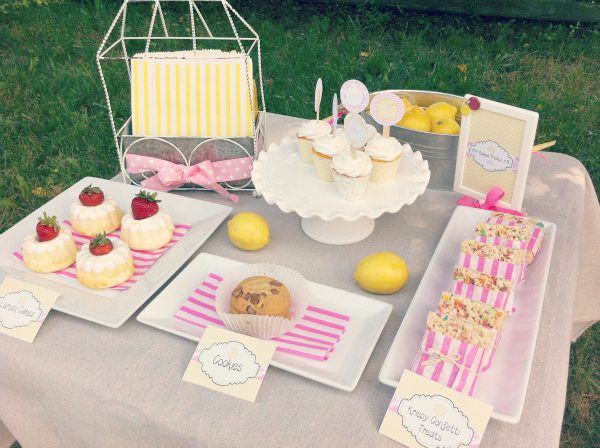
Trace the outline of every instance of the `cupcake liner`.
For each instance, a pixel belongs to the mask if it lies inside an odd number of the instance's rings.
[[[341,198],[350,201],[358,201],[363,197],[369,182],[370,174],[362,177],[351,177],[342,175],[338,173],[332,168],[332,172],[338,193]]]
[[[317,176],[320,180],[327,182],[333,182],[334,180],[333,176],[331,172],[331,168],[332,158],[325,156],[323,157],[316,154],[313,148],[312,156],[313,164],[315,168]]]
[[[313,162],[312,158],[313,140],[302,137],[297,137],[299,152],[302,161],[311,165]]]
[[[271,339],[282,335],[293,328],[302,318],[308,306],[309,300],[309,292],[307,282],[302,275],[286,267],[267,263],[244,265],[227,272],[216,292],[216,311],[227,329],[261,339]],[[269,276],[284,284],[291,294],[290,320],[282,317],[238,314],[230,313],[231,294],[241,281],[251,276]]]
[[[399,157],[391,161],[383,161],[375,159],[372,159],[373,163],[373,171],[371,175],[371,182],[378,183],[384,183],[391,182],[394,178],[398,170],[402,156]]]

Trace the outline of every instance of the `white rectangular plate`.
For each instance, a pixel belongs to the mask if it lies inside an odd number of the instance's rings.
[[[534,262],[527,267],[526,281],[516,289],[515,298],[516,311],[508,318],[491,368],[480,376],[474,397],[494,406],[492,418],[509,423],[517,423],[520,419],[525,399],[534,352],[556,232],[556,225],[545,221],[545,233],[541,249]],[[443,291],[450,287],[454,265],[458,262],[460,242],[473,237],[476,224],[488,218],[489,211],[459,206],[455,210],[443,234],[406,314],[379,373],[379,381],[395,388],[404,370],[410,368],[425,332],[427,313],[435,309]]]
[[[312,305],[333,310],[351,316],[345,333],[327,361],[317,361],[278,352],[272,358],[271,365],[327,385],[347,391],[354,390],[392,310],[392,306],[386,303],[331,287],[308,281]],[[176,312],[189,295],[210,272],[225,273],[235,267],[243,264],[242,262],[205,253],[201,253],[137,316],[137,320],[145,324],[194,341],[198,341],[204,330],[181,322],[174,318]]]
[[[35,284],[59,291],[61,294],[53,309],[103,325],[114,328],[121,326],[157,289],[165,283],[208,238],[220,224],[231,212],[232,208],[225,206],[188,198],[167,193],[159,193],[160,205],[172,218],[175,224],[190,224],[192,226],[180,241],[164,253],[158,260],[136,283],[126,290],[102,289],[96,290],[87,288],[75,281],[56,274],[40,274],[31,272],[21,263],[14,259],[11,254],[21,249],[22,242],[26,235],[34,233],[37,219],[44,211],[51,215],[56,215],[59,222],[69,219],[71,203],[78,200],[78,195],[85,186],[92,184],[101,188],[107,196],[113,197],[124,212],[130,209],[131,199],[140,191],[139,187],[98,178],[88,177],[81,180],[29,215],[0,236],[0,268],[8,268],[18,272],[20,277]]]

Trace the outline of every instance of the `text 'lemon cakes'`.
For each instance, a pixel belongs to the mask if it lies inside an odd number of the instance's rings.
[[[77,277],[81,284],[89,288],[107,288],[118,285],[128,280],[134,274],[134,266],[131,251],[125,242],[117,238],[109,237],[104,233],[98,235],[91,241],[85,244],[77,255],[76,262],[76,271]]]
[[[79,196],[79,201],[73,202],[70,209],[70,218],[73,228],[79,233],[88,236],[92,236],[104,232],[110,233],[119,228],[123,213],[115,200],[109,197],[105,198],[104,194],[100,188],[89,185],[83,189]]]
[[[149,193],[141,190],[132,201],[131,207],[131,211],[124,216],[121,223],[121,238],[128,244],[130,248],[138,250],[154,250],[162,247],[171,241],[173,236],[174,226],[169,215],[159,209],[158,203],[160,200],[156,199],[157,193]]]
[[[66,268],[73,264],[78,250],[75,243],[70,230],[62,228],[58,225],[55,216],[50,217],[44,212],[43,217],[38,218],[39,220],[36,226],[36,234],[29,235],[24,240],[22,248],[23,250],[23,261],[26,267],[35,272],[46,273],[58,271]]]

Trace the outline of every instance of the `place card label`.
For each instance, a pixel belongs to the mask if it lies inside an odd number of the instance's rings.
[[[34,340],[50,310],[58,298],[60,293],[9,277],[6,277],[0,286],[0,333],[17,338],[30,343]]]
[[[205,331],[189,363],[182,380],[189,382],[248,401],[254,402],[261,386],[263,379],[276,348],[276,344],[272,341],[259,339],[233,332],[219,327],[209,326]]]
[[[405,370],[386,413],[379,432],[411,448],[440,448],[479,447],[493,408],[492,406],[423,377],[411,371]]]

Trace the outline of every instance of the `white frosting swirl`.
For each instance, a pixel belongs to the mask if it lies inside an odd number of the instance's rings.
[[[339,174],[345,175],[349,177],[360,177],[370,175],[373,166],[370,157],[362,151],[356,151],[355,156],[357,157],[352,157],[352,151],[346,151],[332,158],[332,168]]]
[[[345,151],[350,150],[350,145],[344,135],[336,131],[336,135],[328,134],[318,138],[314,140],[313,145],[314,150],[324,155],[332,157]]]
[[[309,139],[315,139],[322,136],[326,135],[331,132],[331,127],[326,122],[318,120],[311,120],[303,123],[300,127],[297,132],[297,137],[303,137]]]
[[[374,159],[385,161],[391,161],[396,159],[402,154],[403,148],[401,143],[396,138],[390,137],[376,136],[368,141],[365,147],[365,152]]]

